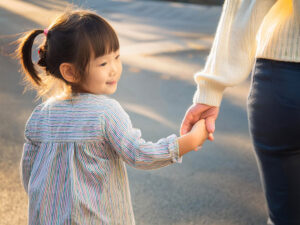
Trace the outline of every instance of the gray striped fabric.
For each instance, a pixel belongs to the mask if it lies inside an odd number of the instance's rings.
[[[175,162],[181,162],[176,134],[160,139],[157,143],[147,142],[142,139],[140,130],[133,128],[129,117],[117,101],[102,95],[97,95],[86,93],[81,93],[68,100],[49,100],[37,106],[26,123],[25,136],[25,141],[20,167],[23,185],[29,197],[29,224],[62,224],[78,224],[82,225],[93,224],[119,224],[126,225],[135,224],[126,169],[124,162],[139,169],[154,169],[166,166]]]

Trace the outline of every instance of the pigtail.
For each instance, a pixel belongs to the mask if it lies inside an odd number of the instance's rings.
[[[44,32],[43,30],[32,30],[32,31],[28,33],[23,37],[19,39],[20,45],[19,43],[19,47],[16,52],[21,62],[21,64],[26,76],[26,78],[29,78],[29,80],[34,82],[33,84],[37,85],[41,85],[41,79],[38,75],[38,73],[34,66],[32,59],[32,48],[34,40],[38,35]]]
[[[119,50],[119,44],[117,36],[114,30],[104,19],[93,12],[84,10],[76,10],[64,13],[60,16],[50,25],[49,29],[44,30],[40,29],[30,31],[18,40],[18,48],[15,52],[15,57],[19,59],[23,69],[24,75],[22,84],[25,86],[24,93],[28,90],[35,90],[37,93],[37,100],[41,98],[45,100],[53,97],[57,98],[61,96],[69,97],[74,93],[83,91],[81,86],[84,83],[88,64],[92,56],[97,57]],[[60,66],[63,63],[70,63],[74,65],[75,69],[76,82],[69,82],[61,75]],[[44,34],[46,38],[43,43],[39,46],[39,59],[35,64],[32,60],[32,50],[35,38],[40,34]]]

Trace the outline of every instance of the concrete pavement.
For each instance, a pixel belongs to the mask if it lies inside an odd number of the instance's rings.
[[[72,1],[77,5],[95,10],[110,21],[120,36],[122,59],[124,63],[124,72],[117,92],[115,96],[130,114],[134,126],[141,129],[146,140],[155,141],[172,133],[177,133],[186,109],[191,103],[195,87],[192,74],[202,68],[211,45],[221,9],[216,7],[154,1],[86,1]],[[202,151],[192,153],[184,157],[182,164],[153,171],[140,171],[128,167],[133,204],[137,224],[145,225],[164,224],[184,225],[188,224],[203,225],[251,225],[264,224],[266,216],[265,205],[259,180],[255,159],[249,137],[246,113],[246,98],[249,86],[249,80],[238,86],[226,91],[217,125],[214,143],[206,143]],[[8,57],[14,46],[9,46],[9,42],[15,39],[14,34],[34,28],[43,28],[49,25],[50,21],[67,7],[71,2],[55,0],[29,0],[23,1],[12,0],[0,2],[0,66],[1,70],[0,81],[0,188],[0,225],[25,224],[27,217],[27,197],[21,186],[18,168],[22,150],[24,125],[34,106],[34,92],[23,94],[17,61]]]

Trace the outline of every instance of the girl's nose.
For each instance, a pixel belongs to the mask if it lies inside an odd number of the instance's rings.
[[[117,72],[118,68],[117,64],[116,63],[112,63],[111,65],[110,76],[115,76]]]

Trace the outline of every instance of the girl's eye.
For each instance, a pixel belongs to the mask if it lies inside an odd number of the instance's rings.
[[[99,65],[103,67],[107,64],[106,62],[101,64]]]
[[[118,55],[114,58],[117,59],[121,56],[119,55]]]

